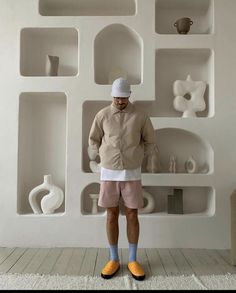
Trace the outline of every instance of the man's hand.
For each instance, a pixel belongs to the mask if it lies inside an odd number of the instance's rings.
[[[89,159],[90,157],[90,160],[94,161],[99,154],[99,153],[97,149],[90,146],[88,146],[88,150],[87,148]]]

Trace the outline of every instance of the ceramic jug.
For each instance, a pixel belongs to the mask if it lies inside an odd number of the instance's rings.
[[[187,34],[189,32],[190,28],[190,27],[193,23],[193,22],[190,18],[186,17],[185,17],[178,19],[174,24],[175,28],[176,27],[179,34]]]

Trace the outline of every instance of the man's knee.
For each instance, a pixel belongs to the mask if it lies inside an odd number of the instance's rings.
[[[109,222],[116,222],[118,220],[119,214],[119,207],[114,207],[110,208],[107,208],[107,218]]]
[[[125,207],[127,208],[125,208],[126,216],[127,220],[130,221],[138,221],[138,209],[133,209]]]

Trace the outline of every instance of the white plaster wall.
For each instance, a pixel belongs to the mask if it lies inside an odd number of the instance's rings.
[[[195,201],[188,201],[188,210],[192,211],[196,203],[200,208],[205,203],[206,212],[180,215],[169,215],[165,213],[155,213],[148,215],[140,215],[140,234],[139,247],[159,247],[230,248],[230,196],[235,187],[236,143],[235,121],[236,101],[235,87],[236,65],[235,52],[236,48],[235,21],[236,0],[213,0],[214,11],[206,12],[212,20],[210,25],[205,17],[206,28],[185,36],[168,32],[157,34],[156,7],[154,0],[137,0],[137,14],[128,16],[94,16],[95,12],[88,16],[41,16],[38,10],[38,0],[0,0],[0,63],[0,147],[0,188],[1,192],[0,215],[0,246],[43,247],[54,246],[94,246],[107,247],[107,242],[105,226],[106,218],[104,212],[96,216],[81,212],[89,208],[89,204],[83,206],[83,191],[91,184],[99,183],[99,175],[86,171],[87,161],[85,148],[86,136],[90,127],[89,123],[83,123],[83,114],[89,115],[89,111],[83,113],[83,104],[87,101],[96,102],[103,101],[111,102],[110,85],[95,84],[94,65],[94,42],[97,35],[106,27],[113,24],[121,24],[138,33],[141,44],[141,83],[132,85],[132,102],[150,102],[158,107],[158,93],[156,73],[160,76],[162,71],[167,77],[166,89],[170,90],[171,82],[167,72],[173,72],[171,67],[157,68],[157,50],[162,49],[193,49],[193,52],[209,49],[213,55],[209,61],[208,54],[203,54],[207,59],[200,58],[201,67],[196,61],[191,62],[198,67],[194,72],[207,79],[209,88],[208,97],[208,112],[196,119],[183,119],[170,108],[163,107],[164,115],[159,111],[153,111],[156,115],[151,118],[155,129],[171,129],[178,128],[194,134],[212,147],[213,154],[209,151],[212,170],[207,174],[151,174],[143,173],[142,180],[144,186],[161,192],[161,188],[184,187],[186,192],[190,189],[190,198],[196,195]],[[65,200],[63,212],[47,215],[35,215],[26,211],[20,212],[17,208],[20,174],[18,162],[28,154],[18,158],[22,150],[19,146],[19,100],[22,93],[64,93],[66,97],[66,124],[62,125],[65,130],[65,155],[59,167],[66,168],[58,173],[65,174],[64,182]],[[55,77],[37,76],[22,76],[20,69],[20,55],[21,31],[25,28],[75,28],[78,32],[78,60],[75,61],[78,66],[77,75],[73,74]],[[119,247],[127,247],[125,216],[120,215],[120,232]],[[203,202],[196,201],[199,191]],[[75,58],[66,55],[70,64]],[[185,74],[187,71],[180,69],[177,73]],[[57,38],[60,48],[64,43]],[[86,121],[91,121],[93,117],[89,117]],[[40,45],[37,42],[36,51]]]

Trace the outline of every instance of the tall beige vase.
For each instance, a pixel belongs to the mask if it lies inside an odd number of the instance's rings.
[[[58,74],[59,62],[59,58],[60,57],[56,56],[47,55],[46,58],[46,65],[45,72],[46,70],[45,74],[48,76],[57,76]]]

